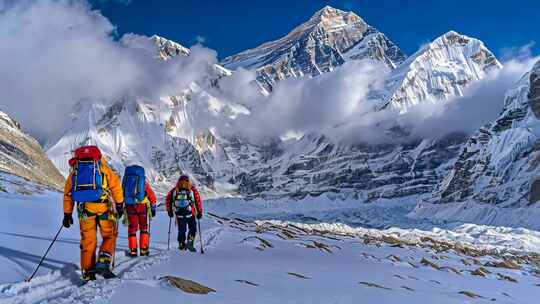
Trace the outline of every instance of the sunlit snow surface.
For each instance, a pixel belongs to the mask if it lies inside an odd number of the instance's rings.
[[[482,265],[501,260],[503,256],[513,259],[518,255],[528,256],[525,251],[540,251],[540,233],[524,229],[495,227],[456,223],[438,223],[448,229],[437,228],[434,223],[406,218],[414,205],[405,201],[401,204],[382,203],[377,207],[365,208],[359,201],[335,202],[321,198],[292,203],[255,201],[247,202],[233,199],[209,201],[205,204],[208,212],[201,224],[206,250],[205,255],[176,251],[173,231],[172,250],[166,248],[168,218],[161,209],[152,225],[151,257],[131,260],[123,255],[127,244],[125,227],[121,227],[116,271],[119,279],[99,280],[78,288],[78,224],[64,230],[35,279],[30,283],[23,282],[33,269],[60,225],[62,215],[60,194],[46,192],[29,196],[1,193],[0,202],[7,211],[0,214],[0,303],[138,303],[142,302],[169,303],[371,303],[481,303],[496,299],[496,303],[535,303],[539,290],[540,279],[529,262],[520,262],[520,270],[484,266],[490,273],[483,277],[470,274]],[[207,295],[190,295],[169,286],[159,279],[166,274],[196,281],[217,291]],[[365,221],[369,227],[381,226],[383,230],[362,228],[361,218],[354,223],[343,224],[347,213],[371,210]],[[453,250],[443,251],[432,245],[439,241],[486,253],[482,257]],[[332,218],[333,224],[323,222]],[[469,293],[480,296],[472,299]],[[432,262],[436,269],[424,261]]]

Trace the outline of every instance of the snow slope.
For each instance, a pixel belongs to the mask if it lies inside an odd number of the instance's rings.
[[[69,229],[64,229],[37,276],[31,283],[22,282],[33,269],[61,222],[61,206],[59,194],[49,192],[42,195],[26,196],[0,194],[0,200],[16,216],[0,215],[0,301],[7,304],[38,303],[128,303],[153,301],[164,302],[185,301],[191,303],[356,303],[359,299],[381,303],[417,303],[424,300],[433,303],[475,303],[495,299],[499,303],[535,303],[540,277],[534,272],[539,256],[526,252],[540,250],[540,234],[528,230],[467,225],[448,230],[436,229],[429,231],[393,228],[386,230],[356,228],[340,224],[308,224],[278,221],[253,221],[220,216],[211,212],[226,211],[219,201],[208,203],[208,212],[202,223],[206,254],[202,255],[166,249],[168,219],[162,211],[152,224],[151,257],[131,260],[119,252],[127,249],[126,230],[121,226],[116,271],[120,278],[106,281],[101,279],[78,288],[78,224]],[[207,295],[196,295],[185,293],[172,287],[161,278],[167,275],[191,280],[217,290]],[[498,264],[506,259],[506,264]]]

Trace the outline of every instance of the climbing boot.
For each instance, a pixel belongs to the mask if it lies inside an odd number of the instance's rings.
[[[91,281],[96,280],[96,277],[94,272],[92,271],[85,271],[83,270],[81,274],[81,277],[84,282],[88,282]]]
[[[192,252],[196,252],[196,250],[194,246],[194,239],[191,235],[190,237],[189,235],[187,245],[187,249]]]
[[[106,279],[114,278],[117,276],[110,270],[110,266],[112,258],[110,254],[106,252],[101,252],[95,267],[95,273],[105,278]]]
[[[135,248],[131,248],[129,251],[128,256],[131,257],[137,257],[138,255],[137,249]],[[141,254],[142,256],[142,251]]]

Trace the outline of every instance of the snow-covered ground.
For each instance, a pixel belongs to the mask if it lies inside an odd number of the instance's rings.
[[[205,255],[175,251],[175,228],[173,224],[172,250],[167,250],[168,217],[161,210],[152,224],[151,257],[130,259],[123,254],[127,244],[125,227],[121,227],[116,269],[119,279],[99,280],[78,288],[79,233],[77,224],[69,229],[64,229],[38,274],[31,283],[23,282],[33,269],[59,227],[62,218],[61,194],[45,192],[28,196],[16,194],[0,193],[0,202],[7,212],[0,213],[0,303],[140,303],[144,302],[227,303],[367,303],[482,303],[496,299],[496,303],[535,303],[540,292],[539,257],[531,252],[540,252],[540,233],[524,229],[495,227],[456,223],[444,223],[447,229],[437,228],[434,224],[405,218],[413,203],[397,206],[390,203],[360,208],[352,202],[341,203],[318,199],[285,205],[281,202],[242,202],[234,199],[210,201],[206,203],[208,213],[202,222]],[[206,295],[190,294],[172,287],[163,276],[172,276],[194,281],[216,290]],[[385,229],[362,228],[360,223],[335,223],[347,213],[371,210],[367,227],[381,226]],[[340,215],[325,224],[325,214]],[[392,220],[402,227],[389,228]],[[382,224],[375,225],[379,216]]]

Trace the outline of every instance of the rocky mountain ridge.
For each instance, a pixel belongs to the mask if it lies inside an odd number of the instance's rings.
[[[29,135],[23,132],[20,124],[4,113],[0,111],[0,191],[10,188],[6,184],[12,184],[16,183],[23,186],[19,179],[8,176],[13,175],[21,177],[33,183],[49,188],[58,190],[63,188],[63,178],[42,149],[38,142]],[[23,187],[18,187],[19,191],[28,191]]]

